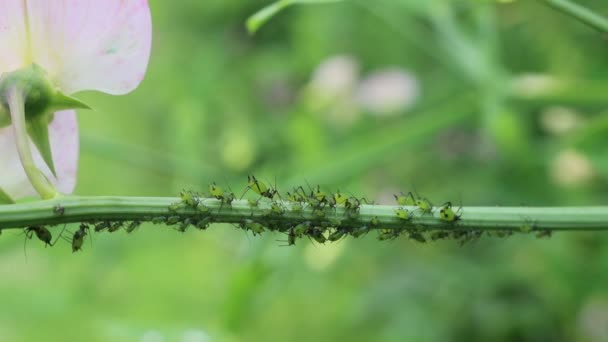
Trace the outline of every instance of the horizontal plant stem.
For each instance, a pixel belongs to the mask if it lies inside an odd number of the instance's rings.
[[[608,33],[608,19],[580,5],[568,0],[542,0],[547,4],[552,7],[562,12],[567,15],[571,16],[583,23],[599,31]]]
[[[564,230],[577,231],[608,230],[608,207],[462,207],[461,218],[455,222],[446,222],[439,219],[439,208],[434,208],[433,213],[423,214],[414,207],[402,207],[387,205],[361,205],[358,215],[349,216],[343,207],[329,208],[323,210],[325,216],[321,219],[313,212],[313,208],[305,207],[300,211],[292,211],[290,202],[276,202],[286,209],[283,213],[271,213],[270,208],[271,203],[262,201],[252,208],[247,200],[236,200],[231,205],[223,204],[219,200],[206,198],[200,200],[201,205],[210,210],[204,216],[211,218],[213,223],[228,223],[237,224],[249,219],[264,224],[276,224],[287,226],[310,221],[340,221],[349,226],[367,226],[371,228],[445,230],[453,229],[472,230],[521,230],[525,227],[537,230]],[[50,226],[62,224],[113,221],[159,222],[170,217],[180,216],[180,220],[199,217],[201,212],[186,206],[176,211],[170,209],[171,204],[180,203],[180,198],[142,197],[66,197],[58,199],[18,204],[0,205],[0,229],[23,228],[35,226]],[[408,220],[400,220],[394,211],[399,208],[404,208],[411,212],[412,218]]]

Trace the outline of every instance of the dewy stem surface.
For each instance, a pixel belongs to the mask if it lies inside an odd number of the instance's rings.
[[[415,207],[403,207],[388,205],[361,205],[357,216],[346,219],[346,212],[344,207],[327,208],[324,212],[323,220],[347,221],[354,226],[368,225],[371,229],[404,229],[445,230],[456,229],[490,231],[503,230],[532,230],[579,231],[608,230],[608,207],[462,207],[460,219],[454,222],[444,222],[439,217],[439,208],[434,208],[432,213],[424,214],[417,211]],[[45,226],[69,223],[112,221],[120,222],[132,221],[161,223],[172,216],[179,216],[180,220],[200,216],[200,212],[190,208],[182,208],[177,211],[170,209],[171,205],[180,202],[180,198],[134,197],[65,197],[52,200],[0,206],[0,229],[19,228],[34,226]],[[264,224],[276,224],[289,225],[318,220],[312,207],[305,207],[296,211],[292,208],[293,202],[276,201],[286,210],[279,214],[270,214],[271,202],[261,201],[253,207],[248,200],[236,200],[230,206],[218,200],[209,198],[201,198],[200,205],[209,209],[206,215],[215,223],[230,223],[237,224],[247,220],[255,220]],[[411,220],[400,220],[394,212],[401,207],[411,212]]]

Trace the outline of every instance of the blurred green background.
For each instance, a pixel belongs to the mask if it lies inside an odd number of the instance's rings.
[[[122,98],[90,93],[79,96],[96,109],[80,113],[82,147],[77,195],[175,196],[182,188],[203,189],[212,181],[229,186],[240,195],[250,172],[284,190],[303,181],[359,194],[389,204],[394,192],[415,190],[439,204],[449,200],[466,205],[600,205],[608,200],[608,98],[608,47],[606,37],[536,1],[516,1],[506,4],[484,1],[353,0],[331,5],[293,7],[280,14],[252,38],[243,28],[246,18],[269,2],[264,0],[152,0],[154,47],[146,80],[135,92]],[[72,255],[66,243],[47,250],[37,241],[28,241],[26,258],[22,234],[5,231],[0,240],[0,340],[131,341],[297,341],[324,340],[377,341],[608,341],[608,238],[598,233],[559,234],[546,241],[523,235],[504,240],[482,240],[461,247],[452,242],[422,245],[404,239],[381,244],[371,235],[326,246],[303,241],[293,248],[279,247],[282,235],[253,238],[229,226],[215,226],[207,232],[180,233],[156,226],[144,226],[135,234],[96,235],[82,253]],[[605,0],[578,2],[608,15]]]

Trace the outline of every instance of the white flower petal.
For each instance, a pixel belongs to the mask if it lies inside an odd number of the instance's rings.
[[[49,135],[58,178],[53,177],[51,172],[43,161],[34,144],[30,142],[36,164],[62,193],[68,194],[73,192],[76,182],[76,178],[79,147],[79,141],[75,111],[56,112],[54,119],[49,126]],[[31,185],[22,167],[16,148],[13,127],[0,128],[0,163],[2,170],[0,177],[0,186],[7,194],[16,199],[36,195],[36,191]]]
[[[136,88],[143,78],[147,67],[151,45],[151,17],[147,0],[27,0],[33,61],[43,67],[62,91],[68,94],[83,90],[96,90],[112,94],[125,94]]]

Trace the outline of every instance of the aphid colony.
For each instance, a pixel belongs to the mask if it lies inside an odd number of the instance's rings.
[[[268,231],[285,234],[284,245],[289,246],[295,245],[298,239],[307,238],[319,244],[338,241],[348,236],[358,238],[373,231],[377,232],[379,240],[392,240],[402,236],[421,243],[432,241],[449,239],[458,241],[462,244],[482,236],[485,231],[460,228],[458,222],[462,216],[462,208],[455,208],[450,201],[436,208],[428,199],[411,192],[394,195],[397,206],[391,217],[364,216],[360,215],[361,205],[370,204],[367,199],[344,193],[339,190],[335,192],[324,191],[320,186],[298,186],[281,195],[276,187],[259,180],[251,174],[247,180],[247,185],[238,201],[234,192],[230,189],[226,190],[214,182],[208,185],[207,193],[201,195],[193,191],[184,190],[180,194],[180,200],[168,206],[163,215],[145,217],[141,220],[129,221],[108,221],[83,222],[75,232],[68,232],[69,236],[63,236],[66,230],[65,226],[54,242],[51,233],[45,226],[27,227],[24,231],[26,239],[32,239],[34,235],[47,246],[53,246],[60,237],[71,244],[73,252],[81,250],[85,239],[93,231],[97,233],[124,230],[128,233],[132,233],[144,222],[169,226],[180,232],[184,232],[191,227],[204,231],[213,222],[233,222],[234,226],[256,236]],[[235,202],[242,206],[245,202],[252,215],[235,215],[229,220],[219,214],[232,213]],[[489,231],[488,235],[500,237],[510,236],[514,231]],[[65,209],[57,205],[54,209],[55,215],[61,216],[65,214]],[[433,227],[425,226],[420,219],[435,220]],[[251,191],[254,196],[242,202],[243,197]],[[205,204],[215,200],[213,208]]]

